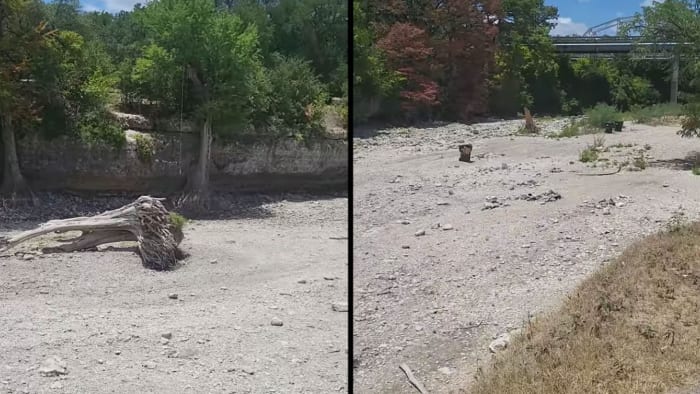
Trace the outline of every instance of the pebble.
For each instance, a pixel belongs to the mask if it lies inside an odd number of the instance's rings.
[[[276,317],[274,317],[273,319],[272,317],[270,324],[273,326],[283,326],[283,321],[280,319]]]
[[[23,259],[29,261],[29,260],[33,260],[35,257],[34,255],[29,254],[25,254],[24,256],[23,254]]]
[[[172,333],[170,332],[165,332],[161,334],[161,337],[164,338],[168,339],[172,339]]]
[[[210,261],[210,264],[216,264],[218,263],[217,259],[214,259]]]
[[[493,353],[503,350],[507,348],[510,342],[511,338],[510,339],[510,334],[506,333],[505,333],[499,336],[493,341],[489,344],[489,350]]]
[[[451,230],[453,230],[453,226],[450,224],[446,224],[442,226],[442,229],[446,231]]]
[[[408,245],[402,245],[401,248],[404,249],[410,249],[410,246]]]
[[[168,295],[168,298],[173,299],[178,299],[178,294],[174,293],[172,293]]]
[[[297,281],[297,283],[302,284],[306,284],[307,282],[307,280],[303,279],[301,279]]]
[[[427,233],[426,232],[425,230],[420,230],[415,233],[416,238],[417,237],[419,236],[423,236]]]

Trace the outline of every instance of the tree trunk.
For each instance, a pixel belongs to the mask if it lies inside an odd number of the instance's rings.
[[[67,252],[94,248],[99,245],[110,243],[128,241],[136,241],[143,265],[149,268],[160,270],[172,268],[178,260],[184,257],[184,253],[177,248],[183,237],[181,229],[175,228],[171,222],[169,213],[158,199],[147,196],[142,196],[134,202],[123,207],[90,217],[81,217],[59,220],[54,220],[41,224],[38,228],[24,232],[8,240],[0,251],[6,250],[30,239],[52,232],[59,233],[70,231],[82,231],[80,237],[60,241],[69,242],[54,249]]]
[[[191,172],[186,186],[184,195],[180,198],[177,205],[179,209],[185,212],[193,213],[209,207],[209,164],[211,155],[212,133],[212,125],[211,116],[208,115],[203,126],[200,136],[200,144],[199,155],[196,166]]]
[[[0,115],[0,131],[2,135],[2,141],[4,148],[4,161],[2,185],[0,185],[0,194],[7,195],[15,197],[29,192],[25,179],[21,173],[17,154],[15,136],[12,121],[12,117],[10,114]]]

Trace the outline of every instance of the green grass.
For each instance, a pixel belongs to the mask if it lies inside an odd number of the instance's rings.
[[[692,168],[691,172],[695,175],[700,175],[700,166],[696,166]]]
[[[682,106],[678,104],[662,103],[664,104],[656,104],[646,107],[636,106],[624,114],[624,116],[627,120],[631,120],[640,123],[652,125],[664,124],[664,118],[673,117],[678,117],[682,115]]]
[[[169,212],[169,219],[174,228],[181,231],[184,227],[188,221],[188,219],[181,215],[175,212]]]
[[[590,162],[594,162],[599,159],[598,158],[598,153],[596,149],[595,151],[595,148],[589,146],[589,147],[583,150],[580,154],[579,160],[585,163]]]
[[[623,120],[623,116],[615,107],[602,103],[595,106],[584,111],[586,124],[590,127],[599,129],[604,127],[605,123]]]

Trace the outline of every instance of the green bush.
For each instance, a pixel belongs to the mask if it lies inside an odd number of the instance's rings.
[[[137,156],[141,162],[150,164],[153,160],[154,150],[155,150],[154,143],[152,137],[138,134],[133,137],[136,143],[136,148]]]
[[[169,212],[169,219],[172,226],[178,230],[182,230],[187,222],[188,222],[188,219],[181,215],[175,212]]]
[[[81,139],[89,144],[105,144],[117,149],[123,148],[126,143],[126,135],[119,125],[109,115],[105,110],[96,110],[83,114],[77,122],[78,133]]]
[[[590,127],[599,128],[604,128],[605,123],[617,121],[622,121],[622,114],[617,111],[616,108],[610,105],[602,103],[600,103],[595,106],[585,111],[586,118],[586,122]]]
[[[673,116],[680,116],[683,110],[683,106],[676,104],[662,103],[645,107],[639,106],[633,106],[626,115],[627,118],[639,123],[652,124],[660,120],[664,117]]]
[[[326,87],[315,74],[309,62],[298,58],[275,55],[273,59],[273,64],[268,73],[270,88],[269,96],[271,125],[277,131],[285,134],[290,132],[299,133],[305,136],[312,134],[321,130],[323,113],[322,109],[326,100]]]
[[[598,160],[598,154],[597,150],[593,147],[588,147],[581,152],[579,160],[585,163],[590,162],[594,162]]]

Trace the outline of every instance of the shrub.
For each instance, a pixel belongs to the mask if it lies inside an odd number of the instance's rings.
[[[133,137],[136,143],[136,147],[137,157],[144,163],[152,163],[155,148],[154,143],[152,137],[138,134]]]
[[[605,123],[617,121],[622,121],[622,114],[617,111],[615,107],[603,103],[599,103],[598,105],[585,111],[586,119],[586,123],[590,126],[596,128],[604,128]]]
[[[89,144],[105,144],[118,149],[123,148],[126,142],[126,135],[119,125],[109,116],[105,110],[96,110],[83,114],[77,122],[78,133],[81,139]]]
[[[595,162],[598,158],[598,154],[597,150],[593,147],[589,146],[580,153],[580,161],[585,163],[590,162]]]
[[[637,106],[633,106],[627,115],[628,118],[638,123],[653,124],[659,121],[665,117],[681,116],[683,110],[682,106],[677,104],[664,103],[662,104],[655,104],[647,107]]]
[[[323,107],[326,100],[325,87],[315,74],[309,62],[298,58],[275,55],[273,59],[273,64],[268,73],[270,85],[269,99],[270,105],[270,115],[273,120],[271,126],[277,131],[285,134],[289,132],[299,133],[305,136],[321,130],[323,113],[319,109]]]
[[[169,212],[169,219],[172,226],[176,229],[181,231],[184,227],[188,221],[188,219],[181,215],[175,212]]]
[[[677,133],[683,137],[700,136],[700,102],[692,102],[694,103],[689,103],[684,106],[682,111],[683,117],[681,124],[683,128]]]

